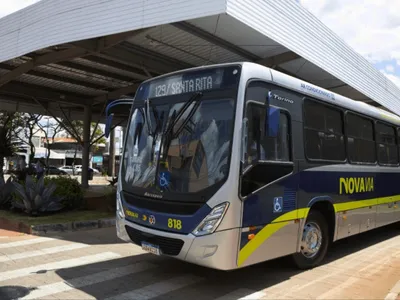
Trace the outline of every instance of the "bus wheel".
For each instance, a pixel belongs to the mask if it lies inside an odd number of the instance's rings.
[[[303,269],[309,269],[319,265],[324,258],[327,252],[329,243],[329,238],[328,225],[326,220],[324,216],[317,210],[310,210],[308,217],[304,226],[301,242],[301,247],[300,252],[294,254],[293,257],[294,261],[298,268]]]

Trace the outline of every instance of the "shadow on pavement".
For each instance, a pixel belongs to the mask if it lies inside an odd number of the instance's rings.
[[[5,300],[10,300],[19,299],[29,294],[31,290],[31,289],[21,286],[0,286],[0,299]]]
[[[115,225],[111,227],[107,227],[98,229],[94,229],[61,233],[56,233],[43,236],[46,237],[62,240],[78,243],[82,243],[92,245],[118,244],[122,244],[127,243],[117,237]]]
[[[178,276],[193,276],[202,280],[184,288],[175,290],[151,299],[216,299],[236,290],[240,290],[233,299],[248,296],[249,292],[265,289],[287,280],[303,271],[296,269],[288,257],[278,259],[242,269],[226,272],[205,268],[166,257],[159,257],[148,254],[140,254],[76,267],[56,270],[56,273],[65,281],[66,285],[71,286],[70,290],[75,288],[97,299],[103,299],[115,296]],[[325,263],[332,262],[373,245],[398,236],[398,223],[382,228],[337,242],[331,248]],[[112,243],[114,234],[109,233],[104,235],[100,232],[98,237],[94,238],[93,243]],[[73,241],[86,242],[94,237],[90,233],[80,237],[76,237]],[[62,297],[63,293],[57,296]]]

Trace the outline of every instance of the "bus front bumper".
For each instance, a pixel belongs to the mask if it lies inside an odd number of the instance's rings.
[[[238,229],[234,229],[215,232],[209,235],[197,237],[192,234],[178,234],[155,230],[130,222],[122,218],[117,213],[116,222],[117,236],[124,241],[134,243],[140,247],[141,239],[155,241],[161,239],[162,243],[166,252],[171,251],[171,254],[165,253],[161,253],[178,259],[210,268],[222,270],[231,270],[237,268],[237,252],[238,238],[240,233]]]

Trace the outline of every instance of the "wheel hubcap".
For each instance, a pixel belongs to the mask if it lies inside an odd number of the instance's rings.
[[[301,245],[301,252],[305,257],[310,258],[314,257],[318,252],[321,246],[322,242],[322,233],[320,228],[317,223],[311,222],[310,222],[305,225],[303,232],[302,240]]]

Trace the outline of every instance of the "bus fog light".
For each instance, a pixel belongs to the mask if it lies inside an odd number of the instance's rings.
[[[195,229],[192,233],[197,236],[200,236],[210,234],[214,232],[217,228],[222,220],[228,208],[229,204],[230,203],[226,202],[214,207],[214,208],[201,222]]]
[[[122,205],[121,200],[121,198],[119,188],[116,193],[116,207],[117,213],[120,218],[125,218],[125,214],[124,214]]]

